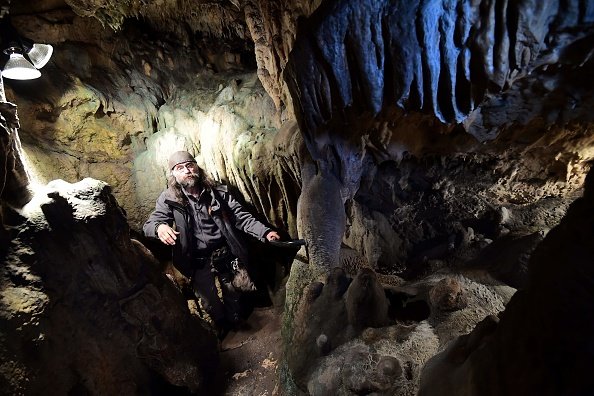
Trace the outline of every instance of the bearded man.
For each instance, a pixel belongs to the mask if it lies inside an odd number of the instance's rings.
[[[237,259],[244,263],[248,262],[247,247],[243,232],[263,241],[280,240],[279,234],[256,219],[241,206],[228,191],[227,186],[215,184],[197,164],[193,156],[186,151],[179,151],[172,154],[168,161],[170,173],[167,189],[161,193],[156,202],[156,208],[144,225],[143,230],[147,237],[158,238],[162,243],[173,246],[173,265],[185,276],[190,279],[194,293],[201,301],[203,309],[208,313],[218,330],[221,338],[231,328],[239,323],[240,319],[239,295],[231,283],[231,263]],[[214,277],[219,277],[223,300],[219,298]]]

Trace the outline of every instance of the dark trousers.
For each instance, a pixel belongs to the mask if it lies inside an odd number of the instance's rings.
[[[212,319],[215,324],[219,325],[225,321],[231,324],[237,324],[240,320],[240,296],[231,283],[231,279],[228,270],[229,267],[226,262],[233,260],[234,256],[228,255],[227,257],[215,259],[210,259],[203,267],[196,270],[192,280],[192,286],[195,296],[201,300],[203,308]],[[222,300],[219,296],[215,281],[215,276],[219,279],[222,295]]]

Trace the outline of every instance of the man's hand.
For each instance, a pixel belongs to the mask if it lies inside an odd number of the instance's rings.
[[[267,241],[280,240],[280,237],[278,233],[274,231],[270,231],[266,236]]]
[[[170,245],[175,245],[176,240],[179,233],[173,229],[167,224],[160,224],[157,228],[156,230],[158,238],[165,244]]]

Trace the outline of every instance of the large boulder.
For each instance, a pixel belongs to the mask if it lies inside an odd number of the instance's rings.
[[[512,298],[499,320],[495,317],[487,317],[468,334],[455,339],[443,352],[433,357],[426,365],[423,371],[419,394],[423,396],[440,395],[523,395],[527,394],[550,395],[585,395],[594,393],[594,342],[591,337],[594,330],[594,267],[592,259],[594,255],[594,171],[590,171],[586,180],[584,196],[573,203],[559,225],[550,231],[533,253],[529,262],[528,286]]]
[[[181,294],[161,272],[157,262],[143,245],[131,239],[125,215],[105,183],[91,179],[86,179],[73,185],[58,179],[37,192],[32,201],[17,212],[12,212],[4,219],[9,228],[11,239],[0,269],[0,386],[5,394],[146,394],[171,387],[184,387],[194,392],[203,390],[218,361],[216,338],[200,320],[191,315]]]

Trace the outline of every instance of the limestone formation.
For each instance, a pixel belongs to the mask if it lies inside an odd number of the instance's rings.
[[[91,179],[85,179],[77,184],[56,181],[37,191],[32,201],[3,220],[10,225],[11,239],[7,251],[2,253],[3,264],[0,268],[0,354],[3,362],[0,368],[0,383],[5,394],[74,393],[107,394],[145,394],[156,391],[159,383],[165,393],[175,386],[198,392],[205,389],[216,365],[217,357],[215,336],[197,319],[191,316],[181,295],[160,271],[160,267],[150,252],[141,243],[131,240],[124,213],[105,183]]]
[[[31,198],[31,194],[29,186],[29,176],[23,163],[20,139],[18,133],[18,120],[16,106],[8,102],[0,102],[0,162],[4,164],[0,176],[0,224],[0,254],[3,254],[10,240],[9,231],[5,228],[4,213],[8,206],[19,207],[28,202]]]
[[[431,303],[431,305],[437,309],[445,311],[455,311],[464,308],[467,304],[467,298],[458,281],[452,278],[445,278],[440,281],[431,289],[429,294]]]
[[[27,203],[31,198],[31,193],[29,189],[29,176],[23,163],[21,143],[18,132],[19,122],[16,105],[8,102],[0,102],[0,136],[0,160],[3,165],[3,170],[0,174],[0,184],[2,187],[0,190],[0,204],[6,204],[15,207],[20,207]]]
[[[594,157],[594,57],[594,6],[590,0],[547,1],[201,0],[120,1],[110,0],[0,0],[0,17],[8,15],[18,32],[35,41],[53,44],[55,51],[41,78],[27,83],[4,79],[8,99],[18,105],[23,153],[18,152],[13,107],[0,108],[10,134],[0,133],[0,203],[2,207],[0,239],[3,334],[0,341],[2,389],[34,395],[48,383],[45,367],[66,367],[54,379],[56,393],[168,393],[176,385],[201,394],[208,371],[196,356],[217,361],[206,331],[186,312],[184,299],[162,275],[142,243],[146,243],[165,268],[170,251],[148,241],[132,242],[167,179],[166,159],[171,150],[188,149],[213,178],[229,184],[265,222],[307,242],[288,270],[282,338],[287,357],[280,364],[278,389],[283,393],[415,395],[423,369],[422,394],[533,394],[591,393],[589,343],[592,321],[588,290],[589,191],[574,205]],[[23,205],[31,199],[27,191],[56,178],[75,183],[87,176],[106,181],[126,216],[103,184],[84,183],[73,187],[57,181],[47,203]],[[273,260],[264,246],[262,260]]]
[[[346,327],[348,323],[346,307],[343,297],[349,286],[349,282],[341,268],[337,268],[328,275],[325,283],[313,282],[306,287],[294,316],[295,326],[290,345],[287,351],[288,366],[298,386],[304,388],[309,374],[315,367],[315,360],[343,343],[350,338],[350,329]]]
[[[590,171],[583,196],[574,202],[559,225],[551,230],[532,255],[529,265],[529,279],[527,288],[513,297],[499,321],[487,318],[469,334],[456,339],[446,350],[431,359],[424,370],[419,395],[499,395],[503,394],[516,395],[531,393],[554,395],[562,393],[587,394],[594,392],[594,382],[589,374],[594,368],[593,363],[592,342],[588,336],[594,328],[591,315],[594,311],[592,289],[589,285],[594,278],[594,267],[592,263],[593,250],[591,241],[593,236],[594,172]]]
[[[358,332],[367,327],[381,327],[388,324],[388,301],[381,285],[378,281],[375,272],[371,269],[365,268],[360,270],[352,282],[348,289],[345,299],[348,321],[351,326]]]
[[[536,68],[555,61],[556,54],[573,51],[589,39],[586,32],[567,33],[564,28],[576,23],[590,24],[590,8],[581,6],[579,1],[571,1],[560,8],[558,4],[527,1],[510,3],[461,1],[457,2],[420,2],[356,1],[334,1],[323,5],[305,22],[295,43],[287,68],[287,80],[297,109],[297,117],[306,136],[307,143],[314,156],[323,155],[319,148],[322,142],[318,141],[330,124],[369,112],[376,116],[383,108],[396,104],[404,109],[426,109],[442,121],[461,122],[482,102],[487,92],[497,93]],[[582,62],[589,56],[581,53]],[[299,73],[309,69],[311,73]]]
[[[372,269],[365,268],[351,281],[345,280],[341,271],[336,269],[329,274],[326,283],[313,282],[306,286],[300,300],[287,306],[296,310],[292,320],[295,328],[286,346],[288,365],[296,389],[315,395],[332,393],[357,394],[364,392],[376,392],[383,395],[414,395],[417,391],[421,370],[430,357],[458,336],[469,332],[486,317],[495,317],[502,312],[515,290],[484,276],[467,277],[457,274],[433,275],[415,282],[403,282],[401,286],[380,285]],[[421,306],[427,307],[427,313],[421,314]],[[346,293],[341,293],[348,283]]]

